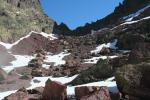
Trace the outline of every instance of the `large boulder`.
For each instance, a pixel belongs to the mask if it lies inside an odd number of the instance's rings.
[[[97,64],[95,65],[94,65],[88,69],[85,70],[80,73],[77,78],[73,80],[70,84],[75,85],[79,85],[95,81],[95,82],[100,80],[109,78],[109,77],[113,76],[113,71],[112,64],[111,66],[108,59],[104,60],[99,60]]]
[[[86,87],[76,87],[75,90],[76,99],[79,100],[111,100],[108,89],[107,87],[88,87],[84,86]]]
[[[67,90],[66,92],[67,86],[61,84],[61,83],[49,80],[47,80],[46,85],[44,89],[44,91],[42,95],[43,96],[43,100],[67,100]]]
[[[117,84],[119,91],[123,94],[123,98],[125,98],[131,100],[150,100],[150,77],[149,79],[150,71],[150,64],[145,62],[145,64],[143,61],[143,63],[132,65],[134,64],[131,64],[125,65],[117,70],[116,75],[115,74]]]
[[[135,62],[143,61],[150,58],[150,43],[138,43],[140,44],[136,44],[135,46],[131,51],[129,57],[129,61],[132,62],[130,61]]]
[[[124,34],[120,36],[118,40],[117,45],[120,49],[124,49],[129,50],[133,49],[136,43],[141,43],[145,41],[145,39],[142,35],[129,33],[128,34]]]

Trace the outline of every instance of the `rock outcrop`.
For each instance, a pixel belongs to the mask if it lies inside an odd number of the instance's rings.
[[[116,80],[118,88],[123,95],[123,98],[125,98],[129,100],[149,100],[150,98],[150,85],[149,87],[150,81],[149,77],[150,71],[150,64],[148,63],[141,63],[139,64],[134,64],[136,65],[132,64],[124,65],[123,67],[118,69],[116,73]]]
[[[75,90],[76,99],[79,100],[111,100],[109,93],[109,91],[107,87],[76,87]]]
[[[31,31],[35,31],[40,32],[42,31],[47,33],[51,33],[53,28],[54,22],[53,20],[49,19],[47,15],[45,15],[41,8],[40,1],[41,0],[0,0],[0,17],[1,15],[0,22],[0,41],[7,42],[13,42],[17,40],[21,37],[27,34]]]
[[[136,44],[135,46],[131,51],[129,57],[129,61],[131,62],[135,62],[135,63],[146,60],[150,59],[150,43],[138,43],[140,44]]]
[[[46,85],[44,89],[44,91],[42,95],[43,96],[43,100],[67,100],[67,90],[66,92],[67,87],[66,86],[61,84],[62,83],[54,82],[56,81],[47,80]]]

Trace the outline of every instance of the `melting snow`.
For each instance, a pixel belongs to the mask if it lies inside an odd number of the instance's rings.
[[[11,62],[12,65],[8,66],[4,66],[2,67],[4,71],[6,71],[8,73],[14,69],[19,67],[23,67],[28,65],[28,62],[32,59],[34,58],[32,56],[22,55],[15,55],[13,56],[17,59]]]
[[[113,59],[114,58],[119,57],[117,56],[113,55],[115,56],[106,56],[94,57],[90,59],[86,59],[84,60],[85,62],[83,63],[87,63],[96,64],[99,60],[100,59],[104,59],[102,60],[109,58]]]
[[[75,87],[88,86],[106,86],[108,87],[110,92],[117,93],[118,91],[117,85],[115,81],[113,80],[116,78],[112,77],[104,81],[95,82],[81,85],[73,86],[67,86],[67,95],[75,95]],[[26,89],[33,89],[37,87],[43,87],[45,86],[45,82],[49,79],[51,79],[53,81],[62,82],[60,83],[65,84],[69,82],[70,82],[75,79],[78,75],[75,75],[71,77],[60,77],[56,78],[49,76],[51,77],[34,77],[31,81],[31,86],[28,88]],[[14,90],[12,91],[1,92],[0,95],[0,100],[1,100],[5,97],[11,94],[16,92],[18,90]],[[40,82],[38,83],[34,83],[34,80],[38,80]]]
[[[14,90],[12,91],[0,92],[0,100],[1,100],[5,99],[3,98],[11,94],[16,92],[16,90]]]
[[[135,13],[131,14],[122,18],[127,21],[132,21],[133,18],[138,16],[147,9],[150,8],[150,4],[145,7],[141,9]]]
[[[117,49],[116,45],[117,41],[117,39],[115,39],[114,42],[105,44],[106,43],[99,45],[100,46],[96,47],[96,50],[92,50],[91,53],[93,53],[97,54],[101,51],[103,47],[114,49]]]
[[[107,86],[110,92],[117,93],[118,91],[117,85],[115,81],[113,81],[114,79],[114,77],[112,77],[104,81],[95,82],[81,85],[75,86],[68,86],[67,89],[67,95],[75,95],[75,90],[74,92],[75,88],[76,87],[89,86]]]
[[[56,55],[52,55],[52,54],[47,55],[45,60],[43,61],[46,63],[54,63],[54,66],[62,65],[66,63],[66,61],[62,59],[64,58],[64,57],[69,55],[71,54],[66,52],[62,52]],[[44,64],[41,66],[45,68],[48,69],[50,65]]]
[[[45,82],[49,79],[53,81],[61,82],[63,84],[68,83],[75,79],[78,75],[75,75],[71,77],[61,77],[55,78],[51,76],[49,77],[34,77],[31,82],[31,86],[27,89],[33,89],[37,87],[42,87],[40,86],[44,87],[45,86]],[[34,83],[34,80],[38,80],[40,82],[38,83]]]

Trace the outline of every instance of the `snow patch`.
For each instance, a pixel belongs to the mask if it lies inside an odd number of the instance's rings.
[[[67,95],[75,95],[75,87],[89,86],[99,86],[99,87],[103,86],[107,86],[110,92],[117,93],[118,93],[118,90],[117,85],[115,81],[112,81],[116,78],[112,77],[110,78],[106,79],[108,80],[96,82],[80,85],[74,86],[68,86],[67,89]]]
[[[5,97],[11,95],[11,94],[16,92],[16,90],[11,91],[1,92],[0,93],[0,100],[3,100],[4,98]]]
[[[109,43],[105,44],[105,43],[100,45],[97,47],[96,48],[96,49],[91,51],[92,55],[93,53],[96,54],[100,53],[100,51],[101,51],[103,47],[114,49],[117,49],[116,45],[117,43],[117,39],[116,39],[111,43]]]
[[[105,56],[95,57],[88,59],[84,59],[85,62],[83,63],[94,64],[95,64],[101,59],[106,60],[104,59],[111,58],[112,59],[117,57],[119,56],[114,56],[116,55],[112,56]]]
[[[128,21],[126,22],[131,21],[132,21],[133,18],[138,16],[147,9],[150,8],[150,4],[145,7],[139,10],[135,13],[131,14],[127,16],[123,17],[123,20]]]
[[[78,75],[75,75],[71,77],[66,77],[68,76],[64,77],[59,77],[55,78],[51,76],[47,77],[35,77],[32,79],[30,84],[32,85],[28,88],[26,89],[33,89],[37,87],[42,87],[40,86],[44,87],[45,86],[45,82],[49,79],[53,81],[56,81],[61,83],[64,84],[68,83],[74,80]],[[39,82],[40,83],[35,83],[34,80],[38,80]]]
[[[45,64],[48,63],[54,63],[54,66],[63,65],[67,62],[64,60],[63,59],[64,57],[69,55],[71,54],[66,52],[62,52],[56,55],[49,54],[47,55],[45,60],[43,61],[45,62],[42,67],[43,67],[47,69],[48,69],[50,65]]]
[[[2,69],[8,73],[14,69],[17,68],[27,66],[29,61],[34,58],[32,56],[22,55],[12,55],[17,59],[11,62],[12,65],[8,66],[3,66]]]

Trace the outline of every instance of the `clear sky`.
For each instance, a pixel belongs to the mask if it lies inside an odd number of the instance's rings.
[[[62,22],[63,22],[68,25],[69,28],[71,29],[75,29],[76,27],[85,25],[85,23],[95,21],[104,17],[112,12],[113,12],[115,7],[118,6],[119,2],[121,2],[124,0],[40,0],[42,5],[42,7],[44,11],[48,16],[54,20],[59,24]]]

